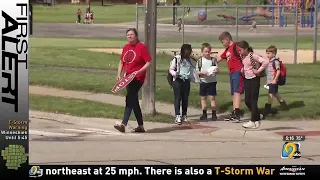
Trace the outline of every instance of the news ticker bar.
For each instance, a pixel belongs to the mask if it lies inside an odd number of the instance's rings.
[[[66,166],[68,165],[60,166],[39,166],[35,165],[30,167],[29,173],[29,177],[66,176],[124,176],[128,177],[143,176],[277,176],[298,175],[302,176],[309,175],[318,175],[320,171],[320,166],[300,165],[281,165],[271,166],[249,165],[232,165],[228,166],[222,165],[175,165],[137,165],[97,166],[86,166],[82,165],[76,166]]]

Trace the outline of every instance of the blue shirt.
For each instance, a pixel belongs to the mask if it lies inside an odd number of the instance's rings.
[[[190,73],[190,69],[192,66],[188,60],[185,59],[184,58],[180,64],[180,71],[179,73],[180,77],[178,78],[186,80],[189,79]]]

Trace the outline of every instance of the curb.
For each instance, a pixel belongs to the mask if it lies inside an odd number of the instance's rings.
[[[242,129],[244,130],[236,129],[237,130],[231,129],[219,129],[215,131],[208,134],[214,137],[229,138],[237,138],[237,139],[241,138],[246,139],[265,140],[271,140],[282,141],[282,136],[279,135],[274,133],[275,132],[270,132],[262,130],[250,130]]]
[[[211,136],[219,138],[219,137],[224,138],[235,138],[240,139],[238,138],[257,140],[266,140],[283,141],[283,136],[286,135],[299,135],[306,136],[307,141],[308,140],[319,140],[320,138],[320,131],[314,130],[307,130],[293,131],[295,132],[289,131],[284,131],[280,132],[276,131],[270,131],[255,129],[224,129],[216,127],[212,127],[206,131],[203,131],[203,133],[211,135]]]

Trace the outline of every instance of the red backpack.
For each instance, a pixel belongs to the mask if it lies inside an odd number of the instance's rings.
[[[282,60],[281,62],[279,58],[277,59],[276,59],[271,63],[273,63],[273,67],[274,71],[276,71],[275,62],[276,61],[278,61],[280,65],[280,75],[278,79],[278,85],[280,85],[281,86],[286,84],[286,78],[287,70],[286,66],[282,63]]]

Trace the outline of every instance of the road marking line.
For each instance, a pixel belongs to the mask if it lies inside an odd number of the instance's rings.
[[[82,129],[91,130],[95,132],[104,134],[105,133],[115,135],[138,135],[140,134],[125,133],[118,132],[114,131],[104,130],[105,129],[90,128],[84,128]]]
[[[106,130],[99,129],[89,128],[85,128],[81,129],[64,129],[67,131],[81,132],[86,133],[104,134],[105,135],[120,135],[120,133]]]
[[[62,137],[77,136],[77,134],[65,133],[61,133],[51,132],[43,131],[33,130],[29,130],[29,134],[32,135],[48,136],[54,137],[58,137],[58,136]]]
[[[122,133],[114,131],[106,130],[102,129],[90,128],[83,128],[81,129],[64,129],[67,131],[81,132],[86,133],[93,133],[103,135],[118,135],[116,136],[121,135],[136,135],[138,134]]]
[[[70,131],[71,131],[83,133],[91,133],[94,131],[89,130],[75,129],[65,129],[63,130]]]

